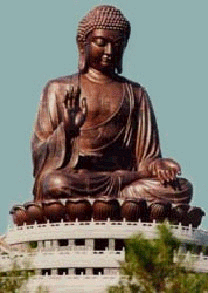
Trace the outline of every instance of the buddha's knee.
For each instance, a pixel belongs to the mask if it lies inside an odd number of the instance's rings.
[[[68,197],[69,191],[69,185],[68,178],[62,174],[58,171],[55,171],[48,174],[43,178],[42,183],[42,192],[43,198],[61,198]]]
[[[185,178],[177,178],[173,183],[168,185],[168,192],[173,199],[173,202],[178,203],[189,203],[192,198],[193,194],[193,185]]]
[[[193,187],[191,183],[187,179],[183,178],[177,178],[177,180],[171,183],[163,184],[158,179],[154,178],[148,178],[146,179],[141,179],[137,180],[132,184],[124,188],[120,194],[121,198],[133,197],[135,198],[140,197],[145,198],[150,201],[160,200],[164,200],[168,201],[172,203],[189,203],[192,197],[193,191]]]

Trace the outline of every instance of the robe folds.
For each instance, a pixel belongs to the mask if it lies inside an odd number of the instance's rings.
[[[70,86],[77,87],[79,76],[75,75],[61,77],[48,82],[41,95],[41,100],[35,123],[32,144],[34,171],[35,182],[34,187],[34,196],[36,201],[52,195],[56,197],[85,196],[112,196],[122,198],[131,197],[135,198],[142,197],[149,200],[166,199],[174,203],[189,203],[192,193],[192,185],[185,179],[180,179],[180,188],[161,185],[157,179],[149,178],[143,178],[135,180],[137,171],[142,171],[144,164],[161,157],[158,129],[150,99],[143,87],[122,77],[120,79],[124,87],[124,96],[117,110],[106,121],[89,129],[81,128],[78,136],[70,139],[65,132],[63,115],[64,109],[64,97]]]

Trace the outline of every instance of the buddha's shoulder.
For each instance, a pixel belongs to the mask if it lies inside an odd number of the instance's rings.
[[[65,88],[66,85],[71,86],[75,86],[75,88],[78,84],[78,75],[77,73],[75,74],[58,77],[54,79],[49,80],[46,85],[47,88],[56,89]],[[116,80],[118,82],[129,84],[132,87],[134,95],[139,96],[146,94],[147,96],[147,93],[145,87],[138,82],[133,81],[123,76],[117,75]]]
[[[120,77],[124,80],[122,81],[128,84],[132,87],[134,95],[138,96],[145,95],[147,96],[147,92],[144,86],[142,85],[138,82],[133,81],[128,79],[124,77]]]
[[[72,74],[74,75],[70,75],[58,77],[54,79],[52,79],[47,82],[46,87],[54,87],[68,85],[76,86],[76,85],[78,82],[78,74]]]

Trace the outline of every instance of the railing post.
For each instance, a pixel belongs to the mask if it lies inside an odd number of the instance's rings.
[[[189,226],[189,236],[192,236],[193,234],[193,228],[192,224],[189,224],[188,228]]]
[[[178,225],[178,230],[181,235],[182,230],[182,226],[181,221]]]

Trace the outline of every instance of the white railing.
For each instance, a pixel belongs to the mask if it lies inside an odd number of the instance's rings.
[[[160,224],[155,223],[132,222],[128,222],[123,219],[123,221],[113,221],[109,220],[105,221],[96,221],[92,219],[91,221],[87,222],[76,221],[74,222],[68,222],[52,223],[28,225],[18,226],[14,226],[8,229],[7,236],[6,240],[8,244],[12,244],[19,243],[26,241],[41,240],[60,239],[85,238],[113,238],[110,236],[114,235],[117,238],[127,238],[134,234],[138,233],[142,233],[148,237],[153,238],[157,237],[157,231],[156,227]],[[178,225],[169,225],[173,232],[174,236],[182,240],[189,240],[193,242],[197,242],[198,245],[203,245],[208,246],[208,231],[198,229],[192,227],[192,225],[187,226],[183,226],[180,224]]]
[[[66,222],[62,221],[58,223],[52,223],[48,221],[47,223],[43,224],[39,224],[35,223],[34,225],[28,225],[24,224],[21,226],[13,225],[13,227],[8,227],[8,234],[9,232],[20,231],[26,231],[39,229],[52,228],[68,227],[68,226],[72,227],[74,226],[78,227],[89,226],[93,226],[97,227],[104,226],[136,226],[140,228],[142,230],[146,231],[146,228],[155,227],[156,227],[161,224],[155,222],[154,219],[152,223],[141,222],[139,219],[138,222],[130,222],[125,220],[125,218],[121,221],[116,221],[108,219],[109,220],[103,221],[97,221],[92,219],[91,221],[80,221],[76,220],[75,222]],[[186,234],[191,232],[192,233],[196,231],[200,231],[203,232],[208,238],[208,231],[206,230],[201,230],[197,228],[193,228],[191,224],[188,226],[182,226],[181,224],[177,225],[173,225],[169,224],[169,227],[174,231],[179,231]]]
[[[82,292],[89,293],[102,293],[107,292],[107,287],[118,284],[119,278],[119,273],[111,275],[97,274],[99,275],[63,275],[41,275],[37,274],[29,278],[26,283],[24,283],[20,290],[23,293],[35,293],[40,292],[47,293],[51,292],[56,293],[60,293],[60,292],[64,293],[68,292],[73,293],[78,293]]]
[[[24,293],[28,292],[33,293],[37,292],[37,288],[41,286],[42,292],[51,292],[55,293],[66,292],[78,293],[82,292],[89,293],[102,293],[107,292],[107,287],[118,284],[119,278],[119,274],[113,275],[100,275],[50,275],[42,276],[38,275],[33,278],[29,279],[26,290],[22,292]]]
[[[125,257],[125,251],[112,251],[106,250],[104,251],[66,251],[64,252],[60,251],[56,251],[52,252],[42,251],[34,253],[24,253],[5,255],[0,255],[0,263],[3,271],[11,270],[14,263],[24,269],[34,268],[37,269],[51,268],[66,267],[99,267],[112,268],[110,267],[119,268],[119,262],[124,261]]]
[[[73,250],[61,251],[57,250],[53,251],[40,251],[36,252],[20,253],[16,253],[18,252],[2,255],[0,255],[0,260],[3,260],[13,258],[21,258],[26,256],[29,257],[35,257],[37,254],[42,255],[57,255],[55,256],[64,255],[98,255],[102,254],[107,256],[110,255],[125,255],[125,251],[124,250],[120,251],[111,251],[107,249],[105,250],[94,251],[90,250],[82,250],[84,251],[79,250],[75,250],[71,249]]]
[[[174,256],[174,262],[177,263],[177,262],[184,266],[189,270],[193,270],[199,272],[208,272],[208,257],[207,255],[203,255],[203,253],[200,253],[199,255],[188,252],[186,253],[180,254],[182,253],[177,254],[177,252]]]
[[[0,255],[1,270],[6,271],[12,269],[12,264],[16,263],[18,265],[24,269],[37,268],[35,269],[49,267],[47,268],[60,267],[75,267],[79,266],[84,267],[96,267],[98,263],[100,267],[119,267],[119,262],[125,259],[125,251],[112,251],[106,250],[104,251],[74,251],[60,252],[62,251],[48,252],[44,251],[36,253],[22,253],[17,254],[11,253],[7,255]],[[208,255],[204,255],[201,252],[199,255],[188,252],[184,253],[175,254],[174,258],[174,262],[179,262],[183,265],[190,269],[201,272],[208,272]],[[67,275],[67,278],[78,278],[81,276],[75,276]],[[92,278],[92,275],[85,275],[80,277]],[[61,278],[59,275],[55,275],[52,277]],[[25,268],[25,264],[30,266],[26,267]]]

